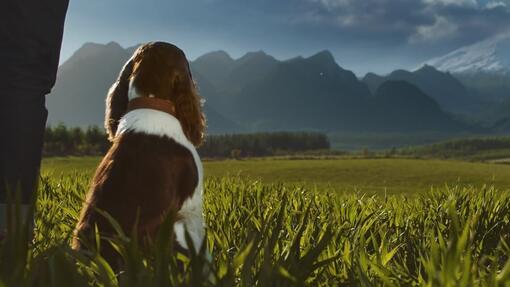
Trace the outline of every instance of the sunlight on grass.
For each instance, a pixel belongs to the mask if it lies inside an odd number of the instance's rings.
[[[266,185],[261,182],[236,178],[208,179],[205,184],[205,213],[207,222],[208,244],[213,259],[208,269],[204,269],[208,264],[203,254],[187,258],[171,252],[170,228],[163,227],[159,237],[149,250],[140,250],[134,240],[123,236],[113,242],[122,253],[122,258],[127,264],[121,273],[116,273],[94,250],[75,252],[69,249],[70,238],[89,180],[88,174],[75,174],[61,177],[43,178],[37,207],[35,241],[31,244],[18,223],[11,227],[7,239],[0,244],[0,286],[183,286],[359,286],[505,286],[510,276],[510,249],[507,243],[510,238],[510,192],[499,191],[491,187],[478,189],[454,187],[442,188],[413,197],[398,195],[388,197],[357,194],[334,194],[310,190],[299,185],[285,184]],[[185,269],[179,269],[176,262],[182,263]]]
[[[204,162],[205,173],[206,177],[240,176],[244,178],[259,179],[266,183],[277,183],[284,182],[304,185],[310,188],[316,187],[322,190],[334,190],[338,192],[346,192],[361,191],[367,193],[392,194],[405,193],[410,194],[429,191],[431,187],[461,186],[482,188],[485,184],[490,184],[502,189],[510,189],[510,165],[504,165],[455,161],[408,159],[340,159],[318,160],[292,160],[268,158],[264,159],[209,161]],[[42,169],[44,174],[58,175],[62,174],[67,175],[77,171],[92,175],[100,159],[95,157],[81,158],[49,158],[44,160]]]

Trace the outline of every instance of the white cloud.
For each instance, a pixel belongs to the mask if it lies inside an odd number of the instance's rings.
[[[478,7],[478,2],[475,0],[422,0],[425,2],[423,3],[434,5],[454,6],[474,7]]]
[[[500,7],[506,7],[508,6],[507,3],[500,1],[491,1],[487,3],[485,7],[488,9],[492,9]]]
[[[351,4],[352,0],[307,0],[310,2],[315,3],[319,3],[324,7],[327,9],[331,10],[348,6]]]
[[[444,39],[451,36],[455,35],[458,30],[458,26],[453,23],[449,22],[446,18],[441,16],[437,16],[435,22],[431,25],[424,25],[416,27],[416,33],[410,36],[409,41],[414,44],[427,42],[428,43],[433,42]]]

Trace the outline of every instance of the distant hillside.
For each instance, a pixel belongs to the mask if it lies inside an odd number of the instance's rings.
[[[297,58],[279,63],[264,75],[254,77],[253,81],[248,82],[232,100],[227,112],[240,122],[251,123],[252,128],[257,130],[302,129],[341,130],[350,129],[363,129],[361,123],[365,119],[359,118],[359,114],[368,114],[366,102],[370,96],[368,88],[358,80],[352,72],[343,69],[336,64],[332,55],[325,51],[308,58]]]
[[[490,161],[510,158],[510,137],[484,137],[482,138],[468,138],[451,140],[433,144],[420,146],[409,147],[400,149],[398,153],[403,155],[436,158],[452,158],[477,161]]]
[[[370,90],[372,94],[374,94],[382,83],[383,83],[387,80],[385,76],[381,76],[370,72],[365,75],[362,80],[367,86]]]
[[[498,119],[494,122],[493,126],[493,129],[499,132],[510,133],[510,98],[506,100],[497,107],[493,112],[493,118]]]
[[[136,47],[124,49],[116,43],[112,42],[107,45],[87,43],[74,53],[72,57],[60,66],[55,87],[52,92],[47,98],[47,104],[49,112],[48,125],[63,123],[69,126],[82,126],[97,125],[102,126],[104,118],[106,94],[109,88],[116,79],[119,72],[126,61],[130,58]],[[240,127],[217,112],[207,103],[204,109],[208,119],[208,131],[212,133],[221,133],[239,131]],[[207,85],[204,78],[198,85]],[[207,94],[201,94],[207,98]]]
[[[402,70],[397,70],[386,76],[379,76],[369,72],[362,81],[368,85],[372,92],[375,92],[380,85],[387,80],[402,81],[406,81],[416,86],[426,94],[436,100],[445,111],[460,113],[473,112],[479,105],[475,98],[471,97],[468,91],[460,81],[448,73],[438,71],[434,67],[426,65],[413,72]]]
[[[194,72],[198,72],[202,74],[208,75],[208,79],[212,84],[217,86],[221,83],[223,83],[229,74],[233,67],[235,62],[226,52],[222,51],[216,51],[204,55],[196,59],[191,65],[192,71]],[[222,69],[218,69],[219,66]]]
[[[418,132],[423,131],[465,131],[471,128],[452,119],[443,112],[439,106],[424,90],[434,88],[434,96],[449,100],[462,92],[462,87],[451,76],[427,67],[413,73],[402,71],[395,72],[391,77],[403,78],[421,88],[399,82],[384,84],[388,79],[372,75],[376,82],[366,77],[365,82],[358,80],[354,73],[339,66],[329,51],[323,51],[307,58],[299,57],[284,61],[280,61],[260,51],[249,53],[235,60],[222,50],[201,56],[191,63],[191,68],[201,96],[206,99],[205,112],[208,118],[209,133],[221,133],[286,130],[343,131],[363,132],[372,131]],[[106,92],[117,76],[120,69],[136,47],[124,49],[114,42],[107,44],[86,44],[60,67],[56,86],[47,101],[50,112],[49,124],[56,124],[60,122],[73,126],[102,125]],[[370,91],[369,86],[374,90],[375,96]]]
[[[280,62],[263,52],[251,52],[236,60],[232,59],[226,52],[220,51],[216,51],[201,56],[191,63],[193,73],[199,75],[197,80],[203,93],[208,95],[207,100],[222,113],[231,115],[232,110],[236,110],[236,106],[233,102],[244,87],[250,83],[266,76]]]
[[[506,133],[510,133],[510,117],[505,117],[494,123],[494,125],[492,127],[494,130],[499,132]]]
[[[457,122],[442,111],[438,103],[433,99],[429,97],[418,88],[406,81],[393,81],[389,80],[380,85],[375,93],[375,112],[380,121],[375,122],[377,129],[392,132],[400,130],[413,131],[413,130],[440,131],[453,131],[466,129],[467,126]]]
[[[470,94],[486,102],[498,104],[505,100],[510,99],[510,73],[481,72],[475,72],[473,73],[455,73],[454,76],[460,80],[463,85],[467,88]]]

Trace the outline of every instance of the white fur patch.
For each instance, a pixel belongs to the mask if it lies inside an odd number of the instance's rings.
[[[174,225],[174,229],[178,243],[184,248],[189,249],[185,239],[185,228],[187,229],[192,239],[196,250],[200,248],[205,235],[205,225],[202,210],[203,182],[203,169],[201,160],[193,144],[188,140],[183,131],[180,122],[173,116],[167,113],[151,109],[137,109],[129,112],[120,119],[117,134],[118,135],[131,131],[138,133],[167,137],[172,139],[189,150],[193,156],[198,172],[198,183],[193,196],[185,201],[181,209],[178,213],[182,219]]]

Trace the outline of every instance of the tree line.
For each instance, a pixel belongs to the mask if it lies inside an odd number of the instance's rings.
[[[404,155],[425,156],[447,158],[467,156],[482,152],[504,150],[510,150],[510,137],[501,136],[499,137],[471,138],[461,139],[457,139],[439,143],[422,146],[403,148],[398,153]]]
[[[246,157],[275,156],[273,155],[286,155],[318,150],[329,150],[330,144],[328,137],[324,134],[312,132],[275,132],[273,133],[237,134],[223,135],[216,135],[208,136],[205,142],[199,149],[199,153],[204,157],[229,157],[233,158]]]
[[[296,154],[309,151],[330,150],[330,143],[328,138],[325,134],[313,132],[275,132],[273,133],[235,134],[223,135],[208,135],[204,144],[197,150],[202,157],[215,158],[230,158],[253,157]],[[43,156],[97,156],[104,155],[107,151],[110,145],[104,130],[96,126],[85,128],[74,127],[73,129],[62,125],[52,127],[50,126],[46,128],[45,138],[43,152]]]
[[[110,146],[110,143],[107,139],[106,133],[103,130],[96,126],[89,127],[84,129],[78,127],[70,128],[63,125],[59,125],[54,127],[46,127],[43,151],[43,156],[87,156],[102,155],[106,153]]]

